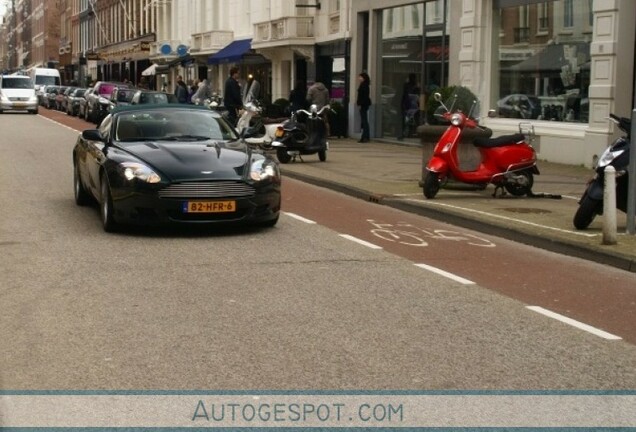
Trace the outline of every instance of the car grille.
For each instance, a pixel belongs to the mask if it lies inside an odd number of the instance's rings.
[[[27,97],[9,97],[9,100],[12,101],[27,101],[30,99]]]
[[[182,199],[187,198],[191,199],[198,198],[214,198],[237,197],[249,197],[255,195],[255,189],[251,186],[243,182],[229,181],[216,181],[214,182],[188,182],[172,184],[163,189],[158,192],[160,198],[175,198]]]

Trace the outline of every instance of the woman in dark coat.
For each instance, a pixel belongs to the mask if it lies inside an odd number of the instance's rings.
[[[299,79],[291,92],[289,97],[290,107],[291,113],[300,109],[306,109],[307,86],[304,81]]]
[[[368,111],[371,104],[370,93],[370,78],[368,74],[362,71],[358,76],[359,85],[357,91],[357,97],[356,104],[359,108],[360,111],[362,132],[360,140],[358,142],[362,143],[369,142],[370,138],[370,129],[368,119]]]

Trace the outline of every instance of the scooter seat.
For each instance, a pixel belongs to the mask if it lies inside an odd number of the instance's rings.
[[[513,134],[511,135],[505,135],[494,138],[478,138],[474,139],[473,143],[476,147],[489,148],[499,147],[514,144],[525,141],[526,137],[522,134]]]

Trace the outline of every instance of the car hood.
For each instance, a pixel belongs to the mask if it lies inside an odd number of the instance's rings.
[[[251,157],[251,150],[246,144],[236,142],[210,141],[183,142],[153,141],[134,143],[124,143],[120,148],[149,165],[174,181],[201,179],[238,179],[242,178]]]

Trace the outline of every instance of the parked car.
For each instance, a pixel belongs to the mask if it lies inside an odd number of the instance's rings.
[[[33,82],[30,77],[21,75],[0,75],[0,113],[6,110],[26,110],[33,114],[38,114],[38,103]]]
[[[44,96],[46,97],[45,107],[49,109],[51,109],[55,108],[57,94],[58,94],[60,90],[60,86],[48,86],[46,92]]]
[[[268,155],[252,150],[248,144],[240,140],[234,128],[218,113],[203,107],[184,104],[163,105],[147,104],[116,108],[100,124],[98,128],[82,131],[73,149],[74,185],[75,202],[81,206],[95,200],[99,203],[101,219],[104,230],[113,232],[122,223],[131,223],[144,225],[169,223],[182,224],[213,224],[237,222],[268,226],[275,225],[279,217],[281,201],[281,178],[277,162]]]
[[[135,89],[129,88],[119,88],[117,87],[113,89],[110,97],[109,112],[116,108],[116,107],[130,105],[132,99],[136,91]]]
[[[137,90],[131,101],[131,105],[148,104],[157,104],[178,103],[178,100],[174,94],[164,92],[147,90]]]
[[[128,84],[120,82],[114,82],[98,81],[93,88],[93,92],[88,95],[86,99],[87,107],[85,111],[85,119],[98,125],[106,116],[109,112],[110,104],[110,98],[114,89],[117,88],[128,88],[132,87]]]
[[[541,103],[538,97],[534,96],[530,96],[523,94],[512,94],[501,98],[497,103],[498,113],[500,117],[529,119],[537,119],[542,113]]]
[[[70,94],[78,87],[68,87],[64,92],[62,96],[62,97],[59,110],[65,112],[67,112],[67,107]]]
[[[90,95],[94,90],[94,89],[95,88],[91,87],[86,89],[83,96],[79,98],[79,100],[78,111],[77,116],[84,119],[87,119],[87,100]]]
[[[87,89],[83,88],[75,88],[67,97],[66,110],[66,114],[73,116],[78,116],[80,101],[82,100],[85,93]]]

